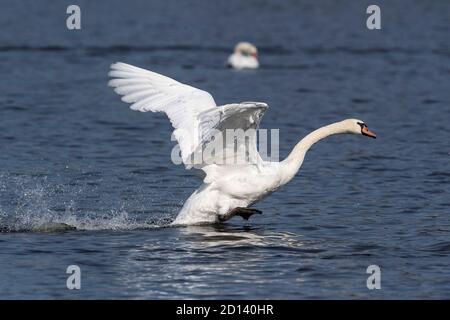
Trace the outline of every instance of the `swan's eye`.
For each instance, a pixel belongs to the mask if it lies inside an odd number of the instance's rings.
[[[361,129],[365,127],[367,127],[367,125],[365,123],[361,122],[357,122],[358,125],[360,125]]]

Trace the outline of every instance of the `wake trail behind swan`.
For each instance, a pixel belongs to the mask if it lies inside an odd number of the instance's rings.
[[[168,226],[172,221],[178,209],[176,206],[168,207],[154,211],[143,208],[151,206],[142,199],[149,199],[148,194],[138,195],[130,201],[112,201],[105,192],[105,200],[101,201],[103,192],[94,190],[89,186],[75,186],[56,184],[48,181],[47,177],[12,176],[7,174],[0,174],[0,232],[56,232],[76,230],[126,230],[149,229]],[[88,200],[98,205],[87,204]]]

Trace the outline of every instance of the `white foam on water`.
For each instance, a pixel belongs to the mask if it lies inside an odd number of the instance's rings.
[[[164,213],[150,218],[139,216],[135,217],[129,214],[125,208],[127,204],[122,204],[119,209],[111,208],[77,209],[77,202],[87,193],[80,187],[70,187],[62,185],[56,185],[48,182],[46,177],[18,177],[0,173],[0,195],[6,195],[0,205],[0,232],[29,231],[37,230],[44,225],[57,224],[66,224],[74,227],[78,230],[128,230],[156,228],[168,225],[172,219],[172,213]]]

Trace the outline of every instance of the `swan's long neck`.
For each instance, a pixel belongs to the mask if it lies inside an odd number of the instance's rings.
[[[300,168],[303,162],[306,152],[317,142],[331,135],[345,133],[349,133],[348,129],[345,125],[344,121],[340,121],[320,128],[312,132],[306,136],[300,141],[296,145],[286,159],[281,162],[282,179],[284,184],[290,181],[296,174]]]

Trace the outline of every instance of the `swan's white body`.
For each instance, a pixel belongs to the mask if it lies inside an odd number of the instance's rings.
[[[199,188],[188,198],[179,214],[173,224],[186,224],[209,223],[219,222],[219,217],[227,214],[230,210],[240,207],[247,207],[263,199],[284,184],[279,169],[280,163],[265,163],[259,168],[248,166],[247,167],[218,174],[217,179],[210,183],[205,183]]]
[[[363,122],[355,119],[349,119],[323,127],[312,132],[298,143],[287,158],[280,162],[270,162],[262,160],[256,148],[256,140],[252,139],[249,144],[248,162],[244,164],[221,164],[204,162],[199,164],[191,162],[192,156],[211,141],[207,139],[212,130],[239,129],[257,129],[263,114],[267,108],[267,104],[252,102],[225,105],[218,107],[209,93],[178,82],[174,80],[147,70],[121,63],[116,63],[111,66],[110,76],[115,78],[108,83],[121,95],[124,102],[132,103],[131,109],[141,111],[158,111],[166,113],[175,129],[173,133],[179,144],[182,159],[187,168],[195,167],[202,170],[206,173],[203,184],[188,198],[173,224],[180,225],[219,222],[227,213],[236,208],[245,208],[261,200],[291,180],[297,173],[309,148],[318,141],[330,135],[342,133],[364,134],[374,137],[373,133],[363,128]],[[245,146],[237,145],[238,149]]]
[[[247,42],[241,42],[236,45],[233,54],[229,56],[228,61],[228,65],[235,69],[255,69],[259,68],[259,63],[257,53],[258,53],[257,48],[253,45]]]
[[[262,161],[256,165],[219,166],[214,165],[208,169],[213,172],[210,178],[188,198],[174,223],[179,225],[205,223],[214,223],[220,221],[220,217],[226,215],[230,210],[240,207],[248,207],[263,199],[291,180],[299,170],[303,162],[306,153],[314,143],[332,134],[349,133],[354,133],[351,129],[358,120],[354,119],[349,119],[323,127],[312,132],[299,142],[288,157],[284,161],[278,162]]]

